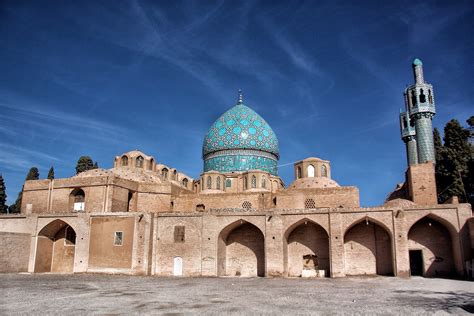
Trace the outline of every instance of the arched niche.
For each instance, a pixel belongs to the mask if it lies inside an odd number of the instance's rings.
[[[244,220],[238,220],[227,226],[221,231],[218,237],[218,275],[221,276],[265,276],[265,247],[264,236],[261,230],[256,226]]]
[[[76,237],[76,233],[72,226],[61,220],[57,219],[44,226],[38,234],[37,239],[37,244],[35,258],[35,272],[54,272],[63,273],[67,272],[71,273],[73,272],[75,252]]]

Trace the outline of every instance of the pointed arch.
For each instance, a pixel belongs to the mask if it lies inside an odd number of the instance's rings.
[[[456,228],[446,220],[434,214],[430,213],[417,220],[410,228],[407,233],[408,247],[408,255],[410,263],[410,269],[411,275],[420,275],[428,277],[447,276],[453,276],[456,272],[456,264],[455,255],[458,250],[455,245],[458,243],[458,234]]]
[[[357,220],[348,227],[344,233],[344,240],[345,273],[348,275],[394,275],[393,249],[393,235],[390,229],[383,223],[371,217],[367,216]]]
[[[138,168],[143,168],[144,160],[145,159],[141,156],[138,156],[135,161],[135,167]]]
[[[307,177],[315,177],[315,167],[313,165],[309,165],[307,168]]]
[[[221,276],[265,276],[265,250],[264,233],[255,225],[243,219],[239,219],[228,225],[219,233],[218,240],[218,275]]]
[[[121,166],[128,166],[128,160],[129,162],[128,156],[125,155],[121,157]]]
[[[34,272],[73,272],[75,252],[76,236],[76,232],[73,227],[64,221],[59,219],[56,219],[44,226],[38,233],[35,260]]]

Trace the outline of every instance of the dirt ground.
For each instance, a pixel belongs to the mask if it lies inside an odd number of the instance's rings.
[[[383,277],[326,279],[240,278],[168,278],[89,274],[78,275],[30,274],[0,274],[0,314],[91,314],[166,314],[195,313],[218,314],[226,313],[245,314],[337,314],[345,313],[356,314],[393,314],[438,313],[465,314],[474,312],[474,282],[453,280],[416,278],[404,279]]]

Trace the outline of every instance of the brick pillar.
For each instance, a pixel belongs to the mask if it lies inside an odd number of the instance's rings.
[[[345,277],[344,264],[344,249],[342,225],[342,217],[340,213],[330,213],[329,216],[330,232],[329,236],[330,258],[330,277]]]
[[[396,264],[395,269],[395,275],[399,277],[410,277],[410,268],[408,246],[408,231],[409,227],[406,227],[403,210],[396,210],[394,218],[394,236],[393,234],[395,251],[394,252],[394,259]]]
[[[270,277],[275,276],[282,276],[284,271],[283,260],[284,260],[282,251],[284,234],[282,217],[279,215],[268,215],[266,218],[265,251],[266,261],[266,276]]]

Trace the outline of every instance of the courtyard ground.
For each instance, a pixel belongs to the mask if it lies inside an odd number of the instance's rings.
[[[415,278],[407,279],[380,277],[328,279],[242,278],[168,278],[89,274],[78,275],[30,274],[0,274],[0,314],[60,314],[64,315],[97,313],[102,314],[147,314],[208,313],[219,314],[224,313],[249,314],[331,314],[335,313],[366,314],[391,314],[440,313],[465,314],[474,312],[474,282],[456,280]]]

